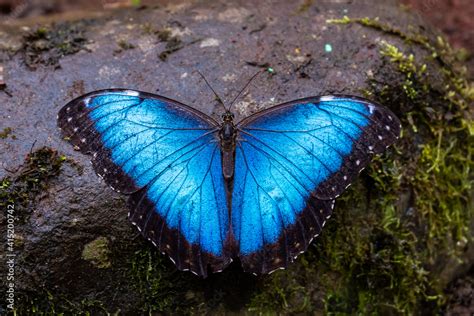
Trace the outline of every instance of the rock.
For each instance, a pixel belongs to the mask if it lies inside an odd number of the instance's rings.
[[[33,311],[100,314],[111,313],[135,314],[145,312],[178,313],[234,312],[333,313],[436,313],[443,300],[443,287],[472,266],[472,134],[472,90],[447,43],[417,17],[391,3],[383,6],[368,2],[330,4],[308,1],[298,2],[184,2],[164,1],[158,6],[96,14],[65,21],[58,17],[39,27],[25,21],[10,22],[0,28],[0,43],[4,82],[0,95],[2,106],[0,148],[0,201],[3,209],[14,208],[15,223],[11,249],[2,250],[2,259],[15,254],[14,305],[18,314],[29,314]],[[61,138],[56,126],[56,113],[66,102],[86,92],[106,88],[123,87],[156,93],[181,101],[217,118],[222,111],[208,88],[195,71],[203,73],[228,104],[252,75],[260,69],[265,69],[235,106],[237,119],[279,103],[307,96],[336,93],[363,95],[389,107],[402,119],[403,133],[399,142],[371,165],[337,202],[334,216],[309,251],[286,270],[258,278],[243,273],[237,265],[203,280],[185,272],[176,271],[173,265],[140,236],[127,220],[126,196],[112,192],[93,172],[88,157],[77,152]],[[1,236],[7,236],[7,211],[1,217]],[[1,275],[8,275],[9,267],[1,263]],[[6,311],[9,305],[2,300],[1,310]]]

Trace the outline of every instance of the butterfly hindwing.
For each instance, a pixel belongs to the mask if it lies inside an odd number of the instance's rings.
[[[313,237],[319,234],[334,206],[334,201],[368,163],[374,153],[380,153],[398,137],[400,130],[400,122],[390,110],[361,98],[332,96],[298,100],[262,111],[244,120],[237,125],[239,132],[237,143],[235,163],[234,190],[232,197],[232,227],[239,249],[239,255],[245,269],[258,274],[270,272],[280,267],[284,267],[300,253],[305,251]]]
[[[142,92],[115,89],[94,92],[71,101],[59,113],[58,124],[65,136],[84,153],[90,153],[95,171],[115,190],[131,195],[129,199],[130,209],[129,219],[137,226],[144,236],[153,242],[162,252],[166,252],[180,270],[189,270],[205,277],[209,263],[211,270],[220,270],[230,262],[225,245],[228,237],[229,224],[219,147],[216,136],[218,124],[209,117],[175,101]]]

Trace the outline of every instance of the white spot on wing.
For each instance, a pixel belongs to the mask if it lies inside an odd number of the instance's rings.
[[[378,135],[378,139],[381,140],[384,138],[380,135]]]
[[[374,112],[375,107],[372,105],[368,105],[370,115],[371,114]]]
[[[138,91],[130,90],[126,90],[123,92],[125,95],[132,96],[139,96],[139,92]]]
[[[334,99],[336,97],[332,96],[322,96],[321,98],[320,96],[320,101],[330,101]]]
[[[68,117],[67,120],[69,122],[73,121],[72,120],[72,117]]]

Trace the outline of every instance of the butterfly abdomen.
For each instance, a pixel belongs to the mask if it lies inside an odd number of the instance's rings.
[[[222,157],[222,161],[223,175],[226,180],[230,182],[233,177],[234,173],[235,145],[236,135],[237,131],[231,119],[223,123],[219,133]]]

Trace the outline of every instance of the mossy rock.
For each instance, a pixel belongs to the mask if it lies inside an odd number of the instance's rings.
[[[0,140],[2,206],[14,203],[17,208],[14,251],[16,255],[15,306],[17,314],[91,314],[155,312],[169,314],[245,312],[263,314],[325,313],[330,314],[433,314],[442,310],[446,300],[443,290],[449,282],[469,269],[474,261],[472,243],[473,219],[472,162],[474,125],[472,119],[473,89],[446,41],[416,16],[394,4],[380,5],[376,3],[325,4],[309,1],[298,3],[283,1],[269,5],[262,2],[216,3],[212,1],[198,3],[166,1],[157,6],[123,11],[114,11],[80,19],[37,25],[22,20],[0,27],[1,58],[5,69],[6,86],[0,93],[0,104],[4,105],[0,126],[10,128]],[[185,272],[180,272],[137,233],[127,220],[126,197],[113,192],[93,172],[88,157],[77,152],[61,138],[56,127],[56,113],[67,101],[86,92],[103,88],[124,87],[158,93],[181,101],[218,118],[222,110],[195,70],[202,72],[226,101],[230,100],[259,68],[268,70],[253,82],[248,93],[234,106],[238,118],[284,101],[315,95],[337,93],[362,95],[389,107],[400,117],[403,127],[401,140],[373,162],[337,201],[334,216],[307,252],[286,270],[260,277],[244,274],[237,264],[204,280]],[[6,265],[0,265],[0,274],[5,275]],[[1,225],[1,235],[6,236],[5,225]],[[8,309],[2,300],[1,312]]]
[[[82,253],[82,258],[91,262],[95,267],[100,268],[107,268],[111,267],[111,263],[109,259],[110,254],[109,245],[109,240],[105,237],[102,236],[95,239],[84,246]]]

